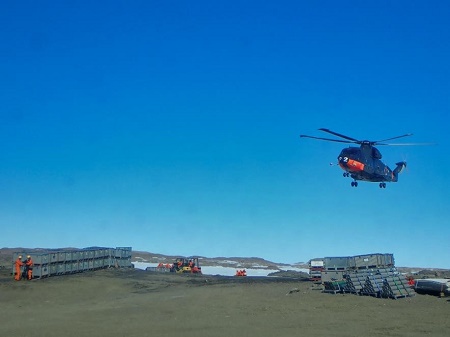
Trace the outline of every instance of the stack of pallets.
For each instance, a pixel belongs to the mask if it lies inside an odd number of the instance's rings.
[[[348,271],[345,275],[346,283],[342,291],[361,295],[372,296],[382,298],[391,298],[396,299],[404,297],[410,297],[415,295],[414,291],[408,284],[406,278],[397,271],[396,268],[382,268],[378,269],[365,269]]]

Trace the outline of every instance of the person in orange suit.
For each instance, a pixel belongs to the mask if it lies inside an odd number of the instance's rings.
[[[28,280],[32,280],[32,278],[33,262],[30,255],[28,255],[26,260],[25,265],[26,276]]]
[[[22,272],[21,268],[24,264],[22,261],[22,257],[20,254],[17,259],[15,261],[15,273],[14,278],[16,281],[20,281],[22,277]]]

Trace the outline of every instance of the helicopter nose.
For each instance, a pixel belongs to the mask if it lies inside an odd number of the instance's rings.
[[[353,172],[363,171],[365,166],[363,163],[345,156],[340,156],[338,157],[339,165],[342,169],[346,171]]]
[[[347,169],[348,157],[342,156],[340,155],[338,158],[338,164],[341,168],[342,170],[347,171]]]

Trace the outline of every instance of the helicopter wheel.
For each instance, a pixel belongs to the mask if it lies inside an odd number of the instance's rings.
[[[348,172],[344,172],[343,175],[343,177],[349,177],[349,173]]]
[[[358,186],[358,182],[354,181],[352,181],[351,184],[352,187],[357,187]]]
[[[381,188],[386,188],[386,183],[380,183],[379,186]]]

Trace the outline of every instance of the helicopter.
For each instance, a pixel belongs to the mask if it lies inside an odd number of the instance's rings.
[[[401,173],[408,163],[404,161],[397,162],[394,170],[392,170],[385,164],[381,160],[382,154],[374,145],[423,145],[425,144],[404,143],[398,144],[384,143],[384,142],[400,138],[412,136],[411,133],[376,141],[360,140],[335,132],[325,128],[321,128],[318,130],[334,135],[343,139],[334,139],[304,135],[300,135],[301,138],[309,138],[327,141],[354,144],[358,144],[360,147],[352,147],[344,148],[340,153],[338,157],[338,165],[344,170],[343,177],[352,177],[351,187],[358,187],[358,181],[378,182],[380,188],[386,188],[386,182],[397,182],[399,173]]]

